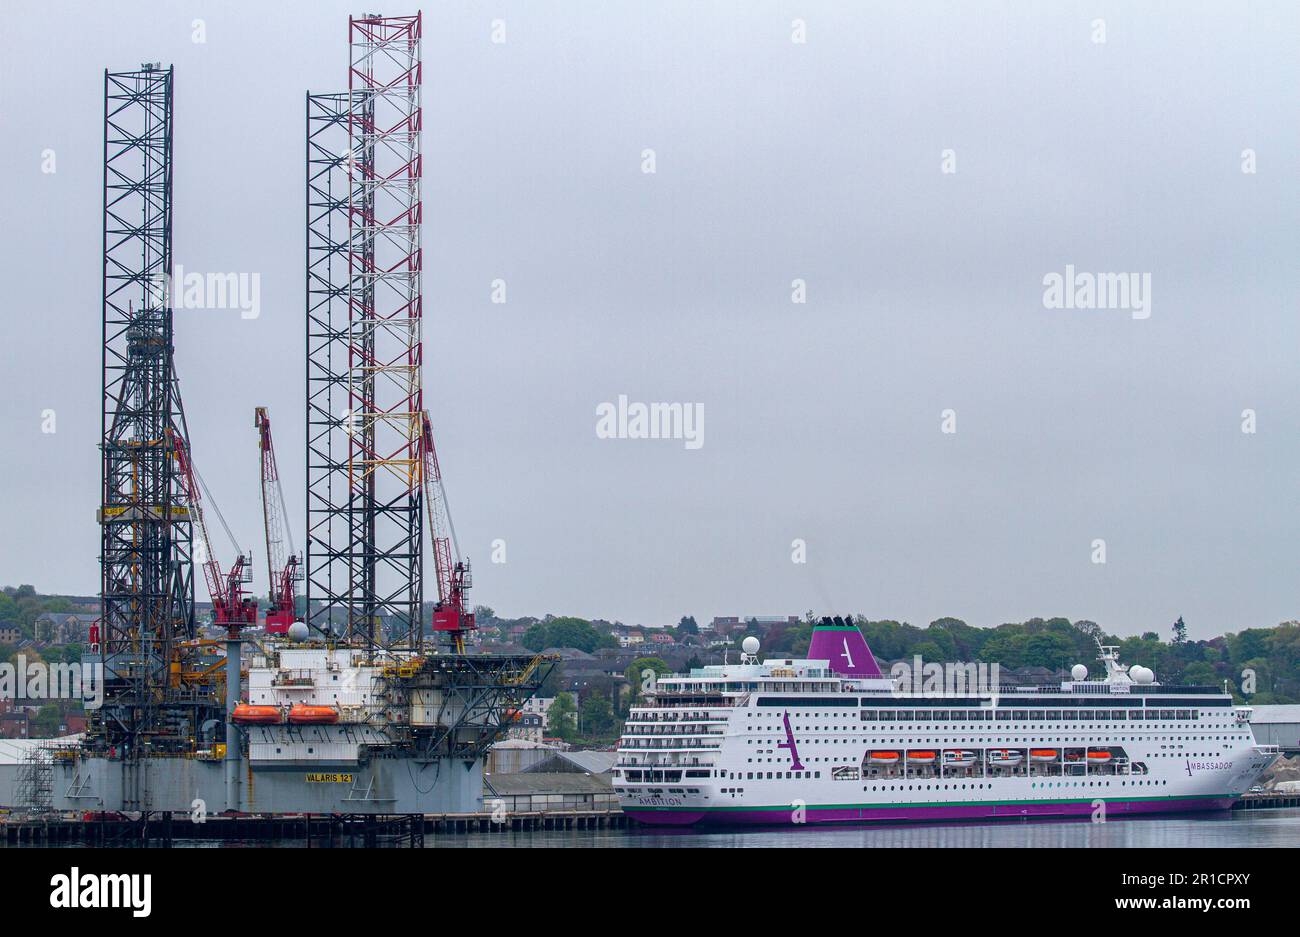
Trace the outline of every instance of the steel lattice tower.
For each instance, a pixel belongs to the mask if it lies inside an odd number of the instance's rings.
[[[172,69],[146,65],[133,72],[105,72],[103,244],[103,358],[101,568],[103,648],[108,700],[96,717],[103,739],[129,756],[138,755],[141,737],[158,729],[158,706],[167,691],[169,666],[180,652],[179,642],[195,638],[191,520],[172,446],[182,416],[173,367],[173,320],[168,288],[172,267]]]
[[[307,124],[308,518],[307,587],[311,625],[332,624],[351,643],[372,648],[391,645],[422,646],[422,435],[421,244],[421,15],[402,17],[369,16],[349,19],[349,80],[346,94],[309,95]]]
[[[323,631],[347,631],[350,619],[353,569],[348,520],[349,497],[347,367],[349,343],[348,294],[348,94],[307,95],[306,290],[307,358],[306,381],[306,500],[307,512],[306,585],[308,625]]]

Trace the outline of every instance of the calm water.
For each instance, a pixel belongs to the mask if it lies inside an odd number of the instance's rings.
[[[924,825],[705,832],[636,830],[572,831],[426,836],[425,847],[442,848],[562,846],[663,848],[670,847],[875,847],[879,848],[934,847],[1114,848],[1173,847],[1300,847],[1300,808],[1281,810],[1235,811],[1199,816],[1148,819],[1134,818],[1095,824],[1088,821],[1011,821],[989,824]]]
[[[841,847],[895,848],[918,847],[1104,848],[1247,847],[1300,847],[1300,808],[1277,810],[1256,810],[1145,819],[1133,818],[1095,824],[1085,820],[1053,821],[1010,821],[987,824],[928,824],[847,828],[713,831],[591,830],[426,835],[425,848],[558,847],[658,848],[673,847]],[[186,841],[176,840],[175,847],[232,847],[301,846],[303,842],[285,841],[275,844]]]

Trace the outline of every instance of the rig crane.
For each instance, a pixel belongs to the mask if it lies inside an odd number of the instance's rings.
[[[266,544],[270,602],[266,614],[266,634],[286,634],[297,618],[296,586],[303,578],[301,556],[294,551],[291,533],[285,520],[287,514],[274,453],[269,415],[266,407],[256,407],[255,412],[255,426],[259,431],[259,445],[261,469],[261,488]],[[287,554],[285,548],[286,539],[289,547]]]
[[[421,411],[422,424],[420,442],[423,494],[428,513],[435,566],[438,597],[433,614],[433,629],[436,634],[446,635],[455,653],[464,654],[466,635],[475,628],[474,616],[468,605],[468,591],[472,583],[468,561],[461,560],[447,505],[435,448],[431,424],[427,411]]]
[[[213,622],[234,632],[244,627],[257,624],[257,600],[245,595],[244,585],[251,582],[251,556],[240,551],[230,571],[224,574],[212,548],[205,521],[201,500],[202,480],[194,466],[187,440],[168,429],[192,519],[200,534],[201,563],[213,609]],[[234,539],[214,503],[214,509],[233,544]]]

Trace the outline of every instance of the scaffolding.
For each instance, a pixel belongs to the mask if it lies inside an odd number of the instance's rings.
[[[308,624],[374,653],[391,646],[422,650],[423,554],[421,463],[422,362],[421,223],[421,15],[399,17],[350,17],[348,92],[307,95],[307,590]]]
[[[53,814],[53,753],[47,745],[36,745],[29,748],[19,764],[15,780],[15,800],[16,812],[25,817],[43,817]]]

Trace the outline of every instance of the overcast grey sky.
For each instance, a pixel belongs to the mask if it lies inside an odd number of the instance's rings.
[[[425,387],[460,543],[475,564],[474,600],[507,615],[565,613],[658,625],[691,615],[858,612],[922,624],[948,614],[982,626],[1044,614],[1093,619],[1117,632],[1161,631],[1181,613],[1195,638],[1297,617],[1300,442],[1298,151],[1300,18],[1295,3],[583,3],[576,2],[425,3]],[[253,406],[270,406],[294,534],[303,543],[303,95],[346,85],[348,4],[224,2],[8,4],[0,39],[5,333],[0,352],[6,402],[0,413],[0,581],[77,594],[97,592],[102,69],[175,63],[175,259],[188,270],[260,273],[260,318],[225,309],[176,312],[177,358],[198,463],[227,519],[248,546],[262,538]],[[705,444],[596,437],[596,406],[619,398],[703,404]],[[1119,309],[1045,309],[1043,278],[1072,264],[1079,271],[1150,273],[1150,318]],[[490,302],[495,278],[507,281],[507,303]],[[42,433],[43,410],[57,411],[57,433]],[[489,562],[495,539],[505,541],[507,563]],[[807,303],[791,302],[794,279],[806,281]],[[1244,409],[1256,411],[1257,433],[1242,433]],[[791,562],[794,540],[806,541],[807,563]],[[956,433],[941,432],[945,409],[956,411]],[[494,19],[505,21],[505,43],[491,42]],[[643,150],[654,149],[656,173],[643,173]]]

